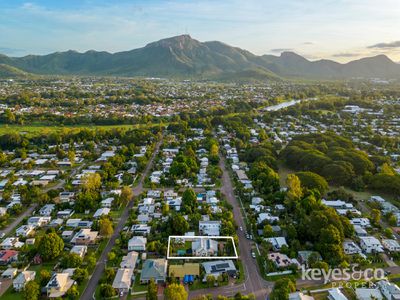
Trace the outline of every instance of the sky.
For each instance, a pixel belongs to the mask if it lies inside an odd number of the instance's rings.
[[[192,38],[202,41],[216,40],[251,51],[255,54],[273,54],[278,55],[283,51],[293,51],[311,60],[328,59],[345,62],[367,56],[385,54],[395,61],[400,62],[400,0],[394,0],[209,0],[205,1],[179,0],[35,0],[28,1],[13,0],[0,0],[0,53],[12,56],[22,56],[30,54],[46,54],[57,51],[76,50],[81,52],[91,50],[114,52],[130,50],[144,46],[148,43],[164,38],[182,34],[190,34]]]

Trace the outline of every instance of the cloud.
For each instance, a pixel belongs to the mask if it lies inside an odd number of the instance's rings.
[[[366,47],[369,48],[378,48],[382,49],[389,48],[399,48],[400,46],[400,41],[393,41],[395,42],[383,43],[379,43]]]
[[[270,52],[277,53],[285,52],[289,51],[293,51],[293,49],[291,48],[274,48],[276,49],[271,49]]]
[[[358,57],[359,55],[359,53],[352,53],[348,52],[345,52],[341,53],[337,53],[332,55],[332,57],[341,57],[345,58],[348,57],[346,58],[354,57]]]

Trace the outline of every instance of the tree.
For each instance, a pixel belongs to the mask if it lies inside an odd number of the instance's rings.
[[[68,153],[68,158],[72,166],[73,164],[74,166],[75,162],[76,156],[74,151],[73,150],[69,150]]]
[[[206,281],[209,288],[210,287],[214,285],[215,281],[215,277],[213,275],[209,275],[206,277]]]
[[[343,261],[344,255],[342,245],[343,240],[339,231],[334,225],[330,224],[329,226],[322,228],[320,235],[319,243],[317,244],[317,248],[320,252],[324,259],[329,262],[333,265],[337,265]]]
[[[108,237],[111,236],[114,230],[113,229],[113,224],[109,218],[107,217],[101,217],[99,221],[99,231],[100,235]]]
[[[78,267],[79,268],[76,268],[72,277],[75,281],[79,284],[85,280],[87,277],[88,279],[89,274],[86,268],[82,268]]]
[[[62,252],[64,248],[64,243],[61,237],[60,237],[54,232],[50,232],[52,233],[45,234],[39,241],[37,247],[38,251],[42,258],[42,259],[46,261],[51,260],[59,256]]]
[[[88,173],[83,179],[83,187],[82,185],[83,190],[88,191],[94,191],[98,190],[101,186],[101,178],[99,174],[97,173]]]
[[[132,199],[133,195],[132,189],[128,186],[124,186],[121,191],[120,199],[123,206],[126,206],[129,202]]]
[[[164,292],[166,300],[185,300],[188,298],[188,294],[183,285],[175,283],[171,284],[166,288]]]
[[[371,212],[371,219],[372,223],[376,226],[380,223],[381,218],[381,214],[380,210],[376,209],[372,209]]]
[[[116,292],[112,286],[113,285],[107,284],[101,284],[100,287],[100,293],[103,298],[110,298],[116,295]]]
[[[287,177],[287,182],[286,180],[288,190],[287,195],[288,200],[292,202],[292,201],[299,200],[302,196],[302,191],[300,179],[294,174],[289,174]]]
[[[82,265],[82,257],[75,253],[69,253],[65,255],[64,256],[61,262],[61,266],[64,268],[76,268]]]
[[[295,285],[292,280],[288,278],[284,278],[282,279],[278,279],[275,283],[275,285],[270,295],[270,299],[273,300],[286,300],[289,298],[289,294],[295,291],[296,289]]]
[[[158,298],[157,296],[158,292],[158,288],[156,282],[155,284],[154,278],[151,278],[148,284],[148,286],[146,298],[148,300],[157,300]]]
[[[51,275],[49,271],[45,269],[41,269],[39,274],[40,280],[40,285],[43,286],[47,284],[51,277]]]
[[[107,255],[108,260],[110,261],[114,261],[116,258],[116,254],[114,253],[116,252],[110,251]]]
[[[195,209],[197,206],[197,198],[196,194],[193,189],[186,189],[182,196],[182,207],[184,212],[189,213],[193,213]]]
[[[79,293],[78,289],[76,285],[72,285],[74,286],[71,286],[69,290],[66,293],[66,297],[71,300],[74,300],[79,298]]]
[[[297,172],[296,175],[300,180],[301,184],[302,187],[310,190],[315,189],[317,189],[321,195],[323,195],[327,192],[328,188],[329,188],[328,183],[325,179],[325,178],[315,173],[307,171],[303,172]]]
[[[40,287],[38,283],[32,280],[28,282],[27,282],[24,288],[23,293],[23,299],[26,300],[35,300],[39,299],[40,291]]]
[[[266,236],[266,238],[274,236],[274,232],[272,226],[268,224],[266,225],[265,225],[263,229],[263,234],[265,238]]]
[[[104,281],[103,279],[104,284],[105,283],[112,283],[113,280],[115,276],[115,272],[114,268],[105,268],[103,276]]]
[[[188,231],[189,227],[189,224],[183,216],[179,214],[176,214],[172,216],[171,221],[170,228],[173,233],[179,234],[183,234]]]
[[[167,216],[169,214],[170,208],[168,203],[163,203],[162,208],[162,214],[163,216]]]

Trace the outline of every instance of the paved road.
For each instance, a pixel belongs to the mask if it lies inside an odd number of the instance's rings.
[[[93,273],[85,289],[80,298],[81,300],[95,299],[94,294],[99,281],[104,271],[106,263],[107,258],[107,254],[111,251],[114,245],[117,238],[119,238],[120,233],[124,227],[132,209],[135,201],[130,201],[124,210],[118,223],[114,230],[114,232],[109,241],[98,260],[97,264]],[[143,190],[143,184],[144,180],[147,176],[151,169],[155,157],[159,150],[160,146],[162,142],[162,137],[157,144],[153,153],[137,185],[133,189],[133,195],[137,196],[141,194]]]
[[[0,235],[4,234],[5,235],[7,236],[9,234],[21,223],[24,218],[30,216],[37,206],[37,204],[32,204],[28,209],[21,214],[11,223],[5,228],[1,230],[0,231]]]
[[[239,250],[240,254],[239,257],[243,265],[246,279],[244,283],[235,285],[233,284],[223,287],[200,290],[190,292],[189,298],[193,298],[201,295],[210,294],[214,296],[220,295],[229,296],[233,296],[238,292],[245,294],[253,293],[257,300],[265,300],[273,287],[273,283],[265,281],[260,274],[260,271],[256,260],[252,258],[251,253],[253,247],[253,242],[247,239],[244,232],[238,230],[239,246]],[[221,192],[224,194],[228,201],[233,207],[233,212],[234,218],[238,226],[246,229],[245,224],[238,200],[236,199],[232,182],[228,172],[226,162],[224,157],[220,156],[220,167],[223,172]]]

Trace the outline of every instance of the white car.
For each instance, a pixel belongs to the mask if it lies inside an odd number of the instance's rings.
[[[240,231],[244,231],[243,230],[242,226],[239,227]]]
[[[254,251],[252,251],[251,254],[252,258],[254,258],[255,260],[256,256],[256,255]]]

